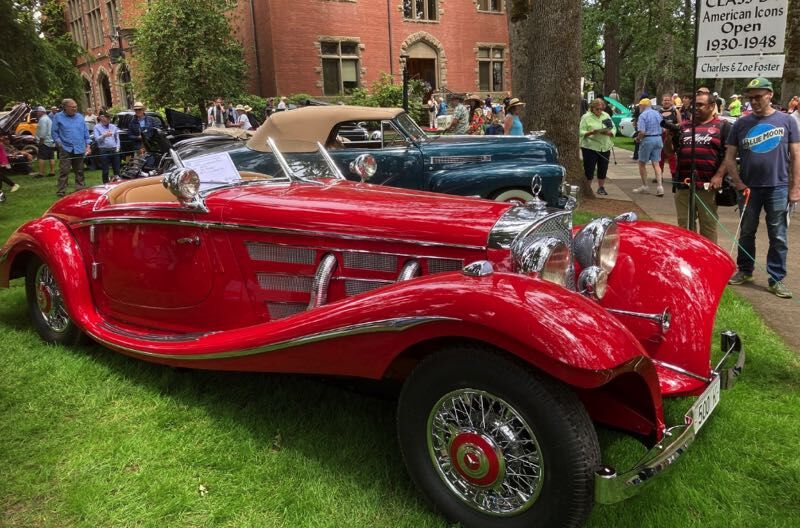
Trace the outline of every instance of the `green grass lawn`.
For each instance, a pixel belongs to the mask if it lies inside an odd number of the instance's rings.
[[[447,524],[428,509],[406,475],[395,438],[394,400],[330,380],[298,376],[242,374],[176,370],[131,359],[94,344],[74,349],[44,345],[33,332],[25,314],[24,283],[17,279],[0,297],[0,527],[443,527]],[[797,435],[800,418],[800,363],[795,352],[788,349],[741,298],[727,291],[717,318],[717,329],[732,328],[741,333],[749,361],[737,387],[724,393],[721,404],[690,451],[676,467],[640,495],[619,505],[596,507],[587,525],[596,528],[659,527],[797,527],[800,514],[800,464]],[[54,199],[55,181],[15,178],[23,187],[0,206],[0,239],[4,240],[18,224],[43,212]],[[628,436],[601,430],[604,460],[621,467],[634,462],[645,450]],[[667,401],[667,415],[674,424],[692,400]]]
[[[629,138],[624,136],[618,136],[613,137],[615,147],[621,149],[632,151],[634,150],[634,142],[633,138]]]

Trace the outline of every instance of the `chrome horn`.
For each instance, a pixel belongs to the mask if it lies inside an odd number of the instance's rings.
[[[662,334],[666,334],[670,327],[672,316],[668,308],[667,308],[660,314],[652,314],[635,312],[617,309],[607,308],[608,312],[618,315],[641,318],[650,320],[658,324]]]

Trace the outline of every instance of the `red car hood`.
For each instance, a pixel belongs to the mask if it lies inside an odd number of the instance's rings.
[[[207,197],[207,204],[212,211],[219,210],[222,201],[229,201],[220,220],[226,223],[262,226],[284,229],[358,236],[374,236],[378,238],[453,245],[485,247],[491,228],[511,205],[474,198],[466,198],[341,181],[332,181],[323,186],[307,184],[281,185],[258,185],[222,190]]]

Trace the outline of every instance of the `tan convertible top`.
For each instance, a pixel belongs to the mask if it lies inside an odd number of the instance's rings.
[[[380,108],[336,105],[334,106],[312,106],[275,113],[260,127],[254,133],[246,145],[251,149],[262,152],[269,152],[267,137],[271,137],[282,152],[312,152],[317,150],[317,142],[325,145],[333,126],[346,121],[363,121],[392,119],[403,112],[402,108]]]

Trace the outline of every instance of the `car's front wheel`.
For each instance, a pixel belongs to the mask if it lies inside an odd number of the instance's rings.
[[[82,339],[83,334],[71,319],[67,313],[60,287],[52,271],[47,264],[37,257],[33,257],[29,261],[26,272],[26,293],[28,310],[31,321],[37,332],[44,341],[49,343],[67,345],[77,345]]]
[[[518,204],[523,204],[533,199],[533,195],[530,192],[523,189],[506,189],[495,194],[492,198],[496,201]]]
[[[542,374],[524,367],[498,353],[482,346],[461,346],[443,351],[421,362],[405,383],[400,399],[397,419],[400,447],[412,479],[438,509],[450,520],[466,527],[503,528],[527,527],[564,528],[582,526],[593,506],[594,474],[600,463],[599,448],[595,431],[583,406],[570,388]]]

